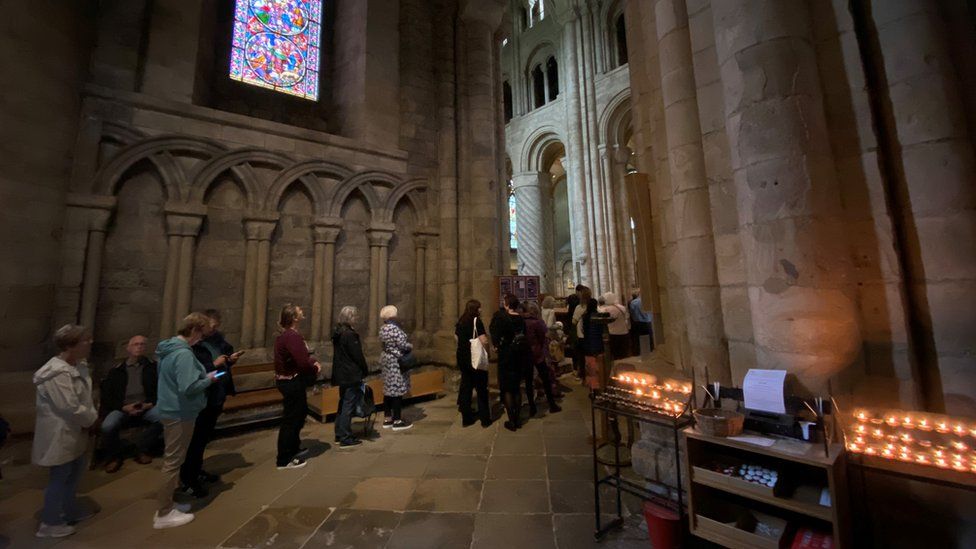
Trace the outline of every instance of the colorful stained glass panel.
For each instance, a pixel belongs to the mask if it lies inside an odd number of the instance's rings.
[[[508,205],[509,209],[510,246],[511,249],[517,249],[517,238],[516,199],[514,193],[509,195]]]
[[[320,52],[321,0],[237,0],[236,5],[229,75],[231,79],[312,100],[317,100]]]

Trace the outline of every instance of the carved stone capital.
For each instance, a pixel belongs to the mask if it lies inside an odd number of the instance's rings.
[[[74,193],[69,193],[67,200],[67,206],[78,210],[82,213],[83,227],[91,231],[102,232],[107,232],[109,222],[118,202],[114,196],[94,195],[85,195]]]
[[[370,247],[388,247],[395,232],[392,231],[371,229],[366,232]]]
[[[335,244],[341,232],[341,227],[322,225],[313,225],[313,239],[315,243]]]
[[[197,236],[202,226],[203,216],[201,215],[166,213],[166,220],[167,234],[170,236]]]
[[[278,221],[278,215],[251,215],[245,218],[243,222],[245,233],[246,240],[270,240]]]

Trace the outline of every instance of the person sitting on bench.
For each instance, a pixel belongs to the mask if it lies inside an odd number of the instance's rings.
[[[109,370],[100,386],[100,403],[102,451],[106,458],[105,472],[116,473],[122,467],[120,432],[123,428],[146,425],[139,438],[137,462],[141,464],[151,463],[152,459],[149,453],[153,445],[162,437],[161,419],[156,409],[158,373],[157,364],[145,356],[147,341],[144,336],[138,335],[131,338],[126,346],[127,358]]]

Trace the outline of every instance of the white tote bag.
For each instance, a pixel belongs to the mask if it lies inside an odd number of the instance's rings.
[[[487,371],[489,363],[487,350],[480,340],[477,331],[477,316],[473,321],[473,337],[469,340],[471,355],[471,365],[473,369]]]

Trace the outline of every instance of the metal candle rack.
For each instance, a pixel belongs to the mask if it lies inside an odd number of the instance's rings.
[[[624,491],[640,498],[662,504],[674,510],[683,518],[684,510],[679,452],[679,432],[694,421],[690,416],[694,395],[692,384],[678,382],[661,384],[655,384],[653,375],[625,372],[611,379],[604,389],[596,390],[591,393],[591,412],[595,519],[596,525],[594,538],[599,540],[609,531],[623,524],[621,495]],[[663,488],[669,495],[665,498],[651,491],[643,485],[622,477],[621,473],[622,465],[619,452],[622,444],[619,423],[621,417],[661,426],[672,430],[674,445],[675,486],[655,479],[644,479],[649,483]],[[611,473],[601,476],[599,468],[596,410],[602,411],[610,421],[610,431],[614,437],[614,462],[608,463],[613,469]],[[616,490],[617,517],[605,526],[601,523],[600,485],[609,485]]]

